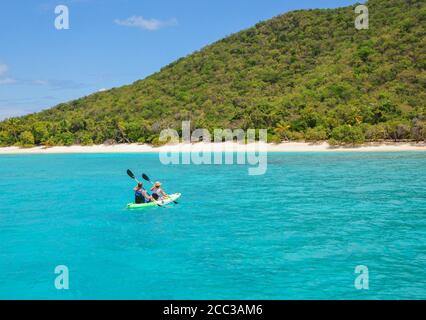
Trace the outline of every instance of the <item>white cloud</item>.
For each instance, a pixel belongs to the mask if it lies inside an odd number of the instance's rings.
[[[4,64],[0,64],[0,76],[4,75],[8,70],[8,66]]]
[[[17,82],[18,81],[12,78],[0,78],[0,85],[11,84],[13,84]]]
[[[106,88],[102,88],[97,91],[99,92],[103,92],[108,90]]]
[[[38,85],[48,85],[48,81],[42,80],[35,80],[34,79],[33,84]]]
[[[9,69],[7,65],[5,64],[1,64],[0,62],[0,85],[14,84],[18,81],[14,79],[6,76],[8,69]]]
[[[117,19],[113,21],[118,25],[130,27],[134,27],[143,29],[151,31],[154,31],[164,27],[173,26],[174,26],[178,24],[177,19],[174,18],[166,21],[163,21],[155,19],[146,19],[141,16],[133,16],[126,19],[122,20]]]

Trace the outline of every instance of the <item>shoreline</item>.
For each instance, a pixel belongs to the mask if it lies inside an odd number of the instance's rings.
[[[180,152],[389,152],[412,151],[426,151],[426,143],[409,143],[405,142],[397,143],[370,143],[354,147],[332,147],[326,142],[321,143],[291,142],[284,142],[279,144],[265,143],[260,143],[242,144],[235,142],[209,143],[198,142],[200,143],[182,143],[175,145],[166,145],[158,147],[154,147],[146,144],[127,144],[105,145],[82,146],[78,145],[69,146],[43,147],[22,148],[16,147],[0,147],[0,155],[29,154],[76,154],[80,153],[84,154],[97,153],[139,153]]]

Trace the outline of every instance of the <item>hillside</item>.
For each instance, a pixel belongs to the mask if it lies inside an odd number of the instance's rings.
[[[31,115],[0,122],[0,145],[61,145],[102,143],[106,141],[156,143],[159,132],[166,127],[180,129],[182,120],[191,120],[194,128],[269,128],[270,140],[329,140],[333,143],[361,143],[366,140],[401,139],[426,140],[426,0],[371,0],[367,2],[370,13],[370,30],[356,30],[354,26],[354,6],[336,9],[296,11],[282,15],[230,36],[165,67],[161,71],[133,84],[98,93]]]

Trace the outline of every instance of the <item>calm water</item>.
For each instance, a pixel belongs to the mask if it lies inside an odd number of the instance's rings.
[[[410,153],[314,153],[270,154],[267,174],[260,176],[248,176],[246,166],[199,166],[193,165],[163,166],[154,154],[0,156],[0,298],[97,299],[109,298],[130,299],[329,299],[426,299],[426,152]],[[126,203],[132,200],[133,183],[125,174],[127,167],[140,175],[142,171],[163,182],[167,192],[183,192],[183,197],[176,207],[129,212],[124,209]],[[54,267],[63,264],[70,269],[70,291],[59,291],[54,288]],[[366,265],[369,269],[369,290],[355,290],[356,265]]]

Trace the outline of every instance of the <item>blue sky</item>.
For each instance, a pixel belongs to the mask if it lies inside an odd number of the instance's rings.
[[[163,66],[204,46],[233,33],[249,27],[258,22],[295,9],[314,8],[331,8],[354,4],[355,0],[159,0],[152,1],[137,0],[14,0],[0,3],[0,119],[30,113],[101,90],[132,83],[157,71]],[[56,5],[68,5],[69,10],[70,30],[56,30],[54,23],[56,16],[54,10]]]

